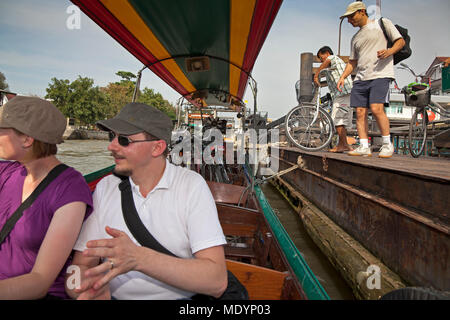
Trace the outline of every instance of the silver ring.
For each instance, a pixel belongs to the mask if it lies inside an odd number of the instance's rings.
[[[111,271],[114,267],[114,262],[111,260],[109,260],[111,267]]]

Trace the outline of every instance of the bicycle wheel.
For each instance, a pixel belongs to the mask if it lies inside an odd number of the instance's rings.
[[[286,127],[286,135],[291,142],[300,149],[307,151],[318,151],[328,146],[334,134],[334,127],[332,119],[326,111],[319,106],[317,117],[315,117],[316,111],[316,105],[304,103],[292,109],[286,117],[285,125]]]
[[[428,116],[425,108],[417,108],[412,117],[410,122],[409,135],[408,140],[409,138],[409,149],[412,156],[416,158],[420,156],[422,153],[426,144],[427,132]]]

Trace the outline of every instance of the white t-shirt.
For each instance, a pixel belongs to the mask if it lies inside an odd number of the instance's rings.
[[[373,21],[371,20],[354,35],[351,41],[351,50],[349,60],[358,60],[356,75],[354,81],[363,80],[371,80],[381,78],[390,78],[394,79],[394,73],[393,56],[383,59],[379,59],[376,52],[387,48],[387,40],[377,20]],[[389,19],[383,18],[384,25],[389,38],[394,42],[402,36]]]
[[[200,250],[215,246],[227,244],[220,224],[214,199],[206,182],[200,175],[190,170],[173,165],[167,161],[163,176],[155,188],[144,198],[140,193],[137,185],[130,179],[136,209],[143,223],[150,232],[163,246],[176,255],[183,258],[193,258],[193,254]],[[94,211],[85,222],[74,249],[82,252],[86,247],[86,243],[90,240],[111,238],[104,229],[108,226],[125,232],[135,243],[139,245],[126,226],[121,209],[121,196],[118,186],[121,180],[115,176],[111,175],[102,179],[97,185],[93,197]],[[136,271],[132,271],[117,277],[110,282],[111,295],[118,299],[140,299],[144,300],[157,299],[166,300],[192,297],[193,293],[184,291],[161,282]]]

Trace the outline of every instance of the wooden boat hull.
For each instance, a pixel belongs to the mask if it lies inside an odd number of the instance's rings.
[[[305,199],[313,204],[328,218],[346,233],[342,236],[350,239],[362,247],[359,259],[348,257],[341,253],[342,247],[337,250],[330,246],[330,240],[311,222],[315,217],[302,215],[302,219],[310,231],[312,237],[319,247],[325,248],[324,252],[354,290],[355,296],[366,299],[379,297],[400,286],[430,287],[447,292],[450,288],[449,268],[450,236],[450,227],[448,215],[450,183],[449,166],[448,162],[437,159],[415,159],[408,157],[395,156],[386,162],[381,159],[367,159],[323,152],[309,153],[293,148],[283,147],[273,153],[280,155],[280,170],[288,168],[297,163],[298,156],[302,157],[302,167],[288,173],[279,179],[278,183],[295,205],[298,212],[305,212]],[[358,279],[357,274],[365,272],[371,264],[381,267],[381,285],[379,289],[367,288]],[[367,259],[366,250],[375,258]],[[338,238],[331,234],[333,241]]]

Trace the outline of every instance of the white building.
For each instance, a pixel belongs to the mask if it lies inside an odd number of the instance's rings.
[[[405,98],[403,94],[397,93],[390,93],[390,104],[388,108],[384,108],[389,119],[396,120],[410,120],[416,108],[405,105]],[[432,95],[431,100],[438,103],[442,106],[450,110],[450,95]],[[430,110],[428,116],[430,121],[439,120],[441,119],[441,116],[431,111]]]

